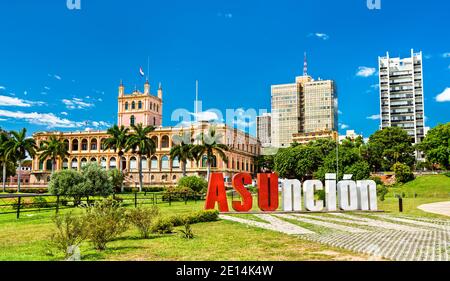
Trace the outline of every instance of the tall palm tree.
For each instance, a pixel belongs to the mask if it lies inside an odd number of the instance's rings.
[[[21,192],[21,173],[22,161],[26,159],[28,154],[32,159],[36,154],[36,141],[32,138],[27,138],[26,133],[27,135],[27,131],[24,127],[20,132],[11,131],[11,139],[6,143],[7,149],[7,153],[8,157],[13,157],[17,160],[18,164],[19,173],[18,174],[18,187],[17,192]]]
[[[132,125],[132,132],[129,137],[127,141],[127,148],[131,150],[134,153],[138,155],[139,161],[139,168],[138,166],[139,174],[139,191],[142,192],[143,186],[142,163],[142,157],[147,155],[147,159],[151,157],[156,151],[156,145],[149,135],[149,134],[155,130],[155,127],[151,126],[144,127],[141,123],[137,125]]]
[[[191,151],[195,159],[199,162],[203,156],[206,156],[207,174],[207,180],[209,181],[210,176],[211,172],[211,165],[213,162],[216,154],[220,156],[223,161],[228,161],[228,157],[226,156],[225,152],[229,151],[229,147],[226,145],[221,143],[222,135],[219,133],[217,133],[215,127],[210,127],[207,134],[202,133],[199,137],[202,143],[198,145],[194,145]]]
[[[68,156],[69,156],[68,148],[66,144],[60,140],[60,139],[53,135],[49,139],[42,142],[42,146],[39,150],[40,154],[41,153],[39,157],[41,162],[42,161],[46,161],[45,160],[50,158],[52,161],[52,174],[53,174],[56,168],[57,158],[61,159],[61,160]]]
[[[186,169],[187,161],[192,160],[196,159],[195,158],[192,151],[194,146],[191,142],[191,135],[188,133],[183,134],[182,132],[182,134],[178,136],[174,136],[173,138],[175,145],[172,149],[171,148],[170,155],[171,159],[178,158],[181,163],[182,173],[183,177],[187,176],[186,175]]]
[[[122,158],[124,154],[127,150],[127,140],[129,133],[129,128],[125,128],[124,126],[119,127],[118,125],[114,125],[114,126],[108,129],[106,133],[110,136],[103,142],[103,149],[112,149],[118,154],[119,158],[119,169],[120,173],[123,173],[122,162]],[[124,191],[123,181],[121,184],[121,193],[125,192]]]
[[[12,160],[10,155],[8,155],[7,151],[10,138],[10,135],[6,132],[2,130],[0,132],[0,160],[2,164],[2,189],[4,193],[6,191],[6,187],[7,167],[7,163]]]

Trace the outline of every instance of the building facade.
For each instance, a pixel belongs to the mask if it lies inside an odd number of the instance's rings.
[[[390,58],[389,53],[384,57],[379,57],[379,77],[381,129],[389,127],[399,127],[407,131],[408,135],[412,138],[413,143],[419,143],[425,138],[425,121],[424,100],[423,77],[423,63],[422,52],[417,53],[411,50],[411,56],[406,58]]]
[[[338,130],[338,112],[337,93],[334,81],[330,80],[314,80],[311,76],[303,75],[296,78],[296,82],[292,84],[276,85],[272,86],[272,146],[278,148],[288,147],[293,143],[302,139],[311,139],[311,136],[317,136],[321,138],[327,134],[331,139]]]
[[[123,84],[119,88],[119,99],[118,124],[128,127],[132,124],[156,125],[155,131],[150,134],[157,147],[156,153],[148,158],[144,156],[142,160],[143,180],[145,185],[175,185],[182,175],[181,164],[178,159],[171,159],[170,151],[174,144],[173,140],[175,136],[190,134],[193,141],[199,143],[196,137],[207,132],[213,125],[216,130],[217,142],[228,145],[230,149],[226,154],[228,158],[226,162],[217,155],[212,164],[212,172],[223,172],[226,181],[230,182],[233,175],[240,172],[255,173],[254,158],[260,154],[260,145],[257,139],[244,132],[223,124],[213,124],[206,122],[196,122],[187,127],[179,128],[162,126],[162,90],[160,86],[156,97],[150,94],[150,86],[147,82],[143,93],[136,91],[129,95],[125,94]],[[54,135],[63,141],[68,148],[69,154],[67,158],[57,160],[56,170],[69,169],[79,170],[88,163],[93,162],[97,163],[106,170],[119,168],[119,160],[127,176],[124,184],[135,187],[138,183],[138,175],[139,161],[137,155],[130,153],[125,153],[121,159],[117,153],[112,150],[104,149],[102,142],[109,137],[106,131],[85,131],[83,132],[42,132],[34,134],[34,138],[38,146],[45,140]],[[44,185],[48,183],[51,173],[52,160],[41,161],[38,154],[32,161],[32,171],[30,181],[31,185]],[[201,161],[187,161],[187,174],[206,177],[207,168],[205,156]]]
[[[271,114],[266,113],[261,116],[257,116],[257,138],[259,142],[260,142],[262,147],[270,147],[271,145]]]

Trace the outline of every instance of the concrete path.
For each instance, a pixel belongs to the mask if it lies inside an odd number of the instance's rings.
[[[427,212],[441,215],[450,216],[450,202],[440,202],[438,203],[434,203],[422,205],[417,208],[421,210]]]

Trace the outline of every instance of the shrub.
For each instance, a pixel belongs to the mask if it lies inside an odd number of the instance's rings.
[[[395,174],[397,183],[406,183],[410,181],[414,180],[414,176],[412,172],[411,171],[410,167],[404,164],[400,163],[396,163],[392,168],[392,170]]]
[[[184,226],[184,231],[183,229],[179,231],[182,233],[182,237],[186,239],[193,239],[194,237],[193,231],[192,230],[190,224],[186,223]]]
[[[445,176],[450,177],[450,172],[448,172],[444,174]]]
[[[92,206],[87,208],[84,217],[89,238],[97,250],[105,250],[108,243],[127,230],[128,223],[127,222],[126,210],[121,205],[121,204],[111,199],[105,199],[102,201],[97,202]]]
[[[119,193],[121,190],[123,183],[125,179],[125,174],[120,171],[117,169],[112,169],[108,171],[109,182],[110,181],[115,192]]]
[[[84,180],[82,175],[78,172],[74,170],[62,170],[54,173],[51,177],[49,184],[49,192],[54,195],[66,196],[73,197],[74,201],[74,205],[78,205],[81,203],[81,199],[86,192],[85,187],[83,184]]]
[[[200,192],[205,193],[207,189],[208,184],[206,180],[202,178],[195,176],[191,176],[187,177],[184,177],[179,180],[178,185],[180,187],[185,187],[196,192]]]
[[[171,202],[172,201],[184,201],[187,195],[187,199],[191,199],[194,195],[192,194],[193,190],[187,187],[182,187],[178,186],[176,187],[171,187],[167,188],[162,197],[163,202],[164,201],[169,201],[169,197]]]
[[[182,216],[182,215],[173,216],[169,218],[170,221],[175,227],[185,225],[186,223],[191,224],[193,224],[207,222],[217,221],[219,217],[218,218],[219,212],[216,210],[203,210],[205,211],[201,211],[186,215]]]
[[[166,188],[164,187],[146,187],[145,186],[144,191],[149,193],[162,192],[166,190]]]
[[[49,204],[45,197],[33,197],[33,204],[35,208],[39,208],[39,209],[43,208],[47,208],[51,206],[51,204]]]
[[[66,259],[70,256],[69,247],[78,247],[87,237],[87,232],[85,231],[86,221],[81,218],[74,215],[72,211],[62,216],[58,215],[53,218],[53,222],[55,223],[56,229],[53,233],[50,238],[51,242],[50,244],[64,254]]]
[[[371,180],[375,181],[377,185],[383,185],[383,183],[380,177],[376,176],[371,176],[370,179]]]
[[[91,163],[83,167],[81,174],[82,174],[83,180],[82,185],[84,190],[87,195],[92,196],[103,196],[105,197],[111,195],[113,192],[113,185],[108,175],[109,174],[96,163]]]
[[[134,225],[139,231],[141,235],[141,237],[145,239],[149,238],[150,234],[152,231],[152,225],[154,221],[160,214],[158,207],[154,206],[150,208],[145,208],[141,207],[133,209],[129,211],[127,216],[130,223]]]
[[[170,219],[161,217],[157,219],[156,219],[152,225],[151,229],[152,233],[163,234],[169,234],[173,232],[173,228],[174,226]]]
[[[377,193],[378,197],[382,202],[385,201],[385,196],[386,196],[388,192],[388,188],[386,186],[382,185],[377,185]]]

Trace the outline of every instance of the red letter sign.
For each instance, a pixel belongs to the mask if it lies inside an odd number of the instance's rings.
[[[253,201],[251,193],[246,189],[244,185],[247,185],[252,183],[252,178],[250,174],[244,173],[239,173],[234,176],[232,182],[233,188],[239,193],[242,198],[242,203],[239,201],[233,201],[232,204],[233,209],[238,212],[247,212],[251,210]]]
[[[278,181],[278,177],[276,173],[270,174],[258,174],[258,179],[257,177],[259,191],[258,202],[259,208],[263,211],[267,212],[276,211],[279,206]]]
[[[223,174],[221,173],[212,173],[210,177],[207,194],[205,205],[205,210],[215,209],[215,203],[217,202],[219,206],[219,212],[229,212],[226,194],[226,190],[225,190]]]

